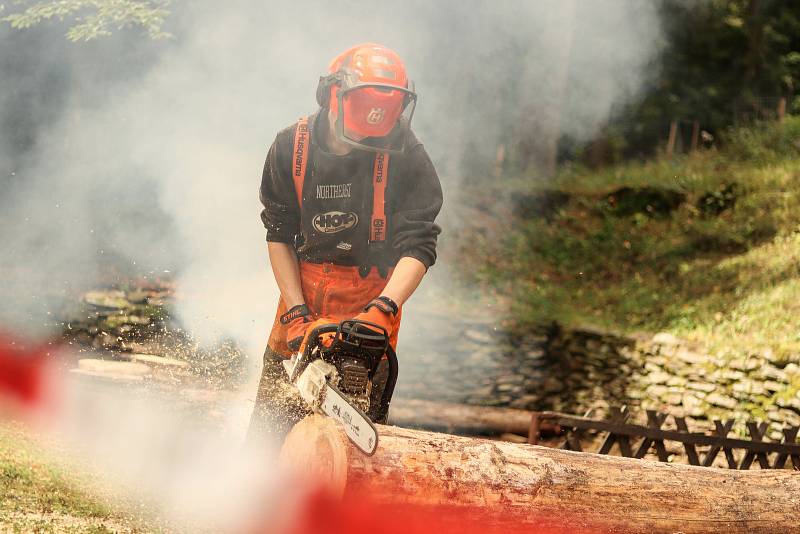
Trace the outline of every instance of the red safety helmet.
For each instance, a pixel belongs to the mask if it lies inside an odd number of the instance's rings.
[[[335,131],[338,139],[362,149],[387,152],[402,152],[405,136],[405,131],[413,115],[417,96],[413,88],[413,83],[408,79],[404,64],[397,53],[382,45],[367,43],[352,47],[333,59],[329,66],[329,75],[321,77],[317,92],[318,103],[324,108],[329,108],[336,117]]]

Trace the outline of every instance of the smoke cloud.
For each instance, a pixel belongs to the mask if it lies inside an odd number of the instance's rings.
[[[23,31],[0,28],[0,323],[43,334],[52,312],[67,292],[119,275],[176,273],[180,295],[178,312],[183,323],[203,341],[233,336],[255,363],[259,361],[279,296],[269,270],[257,192],[266,151],[277,131],[315,110],[315,85],[332,57],[357,42],[379,42],[396,49],[405,60],[420,97],[413,126],[439,170],[445,191],[444,240],[455,220],[448,215],[466,178],[486,181],[498,146],[520,138],[545,155],[560,135],[586,141],[601,128],[616,107],[640,94],[660,45],[658,15],[653,3],[625,0],[509,2],[463,1],[292,2],[241,0],[223,3],[202,0],[176,4],[167,29],[175,38],[154,42],[128,29],[95,43],[73,44],[64,40],[65,25],[54,25]],[[132,415],[142,441],[162,431],[162,423]],[[447,283],[447,258],[442,258],[427,283]],[[412,308],[424,308],[433,297],[424,290],[412,300]],[[407,313],[402,337],[414,339],[413,313]],[[130,465],[138,465],[135,439],[124,449]],[[95,441],[103,442],[107,428],[93,433]]]
[[[3,29],[3,48],[14,52],[2,62],[3,141],[0,150],[5,168],[2,225],[4,279],[0,319],[34,325],[62,289],[89,283],[111,265],[121,274],[178,270],[183,293],[181,316],[191,329],[209,339],[228,334],[240,340],[251,353],[262,346],[278,296],[268,269],[256,191],[266,150],[278,130],[315,109],[315,82],[333,55],[356,42],[376,41],[397,49],[407,62],[421,99],[414,126],[438,166],[446,191],[455,191],[476,159],[489,163],[499,145],[525,129],[543,138],[564,135],[583,140],[591,138],[616,105],[636,95],[658,47],[658,22],[654,6],[631,0],[586,2],[522,2],[500,5],[489,2],[371,2],[307,3],[238,1],[221,6],[215,2],[177,3],[171,23],[172,40],[155,42],[129,31],[90,45],[67,43],[59,26],[25,32]]]

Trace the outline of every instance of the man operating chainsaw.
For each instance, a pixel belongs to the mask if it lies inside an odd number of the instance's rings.
[[[443,202],[439,178],[426,151],[409,128],[417,97],[400,56],[392,50],[378,44],[364,44],[352,47],[333,59],[317,88],[318,111],[279,132],[268,153],[260,189],[262,214],[271,265],[281,296],[264,357],[264,365],[250,428],[252,434],[281,436],[310,411],[314,403],[298,394],[297,380],[311,360],[326,359],[328,367],[320,367],[337,393],[365,397],[354,403],[375,422],[384,422],[397,365],[389,365],[397,340],[403,306],[436,260],[436,243],[440,228],[434,222]],[[306,354],[298,366],[284,364],[289,357]]]

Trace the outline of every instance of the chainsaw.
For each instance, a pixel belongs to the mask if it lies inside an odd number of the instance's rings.
[[[343,425],[346,435],[365,454],[372,455],[377,448],[378,436],[373,421],[384,422],[386,418],[398,375],[398,364],[396,354],[389,343],[388,334],[382,326],[369,322],[350,319],[337,324],[321,325],[310,332],[304,350],[283,363],[291,383],[295,385],[303,399],[313,411],[330,417]],[[380,398],[371,401],[374,383],[379,364],[385,356],[388,364],[388,376]]]

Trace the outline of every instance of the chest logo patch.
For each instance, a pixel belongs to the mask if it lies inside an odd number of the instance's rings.
[[[317,214],[313,217],[312,224],[316,231],[323,233],[336,233],[356,226],[358,222],[358,217],[356,213],[351,212],[329,211],[329,212]]]

